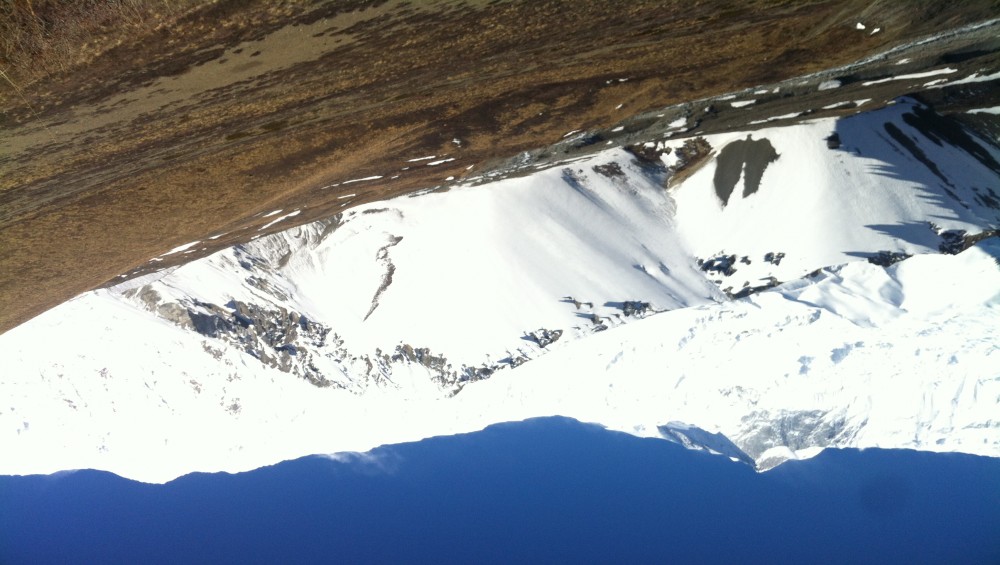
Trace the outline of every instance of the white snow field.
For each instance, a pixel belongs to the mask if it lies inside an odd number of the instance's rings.
[[[1000,456],[1000,246],[994,237],[954,256],[937,253],[943,240],[998,227],[996,149],[973,139],[979,158],[907,123],[916,106],[902,101],[888,108],[847,118],[706,137],[712,156],[682,181],[664,189],[665,169],[640,164],[621,148],[520,178],[360,206],[333,220],[296,227],[118,287],[86,293],[0,336],[0,474],[48,473],[73,468],[105,469],[139,481],[162,482],[192,471],[245,470],[308,454],[366,450],[378,445],[481,429],[491,423],[551,415],[568,416],[645,436],[663,436],[688,424],[725,435],[764,468],[829,447],[905,447]],[[880,251],[915,256],[885,268],[864,260]],[[719,171],[729,171],[731,195],[719,197]],[[785,284],[733,301],[741,288]],[[663,163],[672,164],[684,140],[671,140]],[[765,139],[775,155],[740,161],[740,147],[769,156]],[[831,148],[825,138],[836,132],[841,145]]]

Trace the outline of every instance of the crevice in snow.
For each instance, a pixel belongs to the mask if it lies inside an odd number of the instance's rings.
[[[376,255],[376,260],[385,265],[385,273],[382,277],[382,280],[372,299],[370,308],[364,318],[366,322],[379,305],[379,298],[392,283],[396,268],[389,256],[389,249],[401,242],[403,238],[400,236],[391,236],[388,244],[380,248]]]

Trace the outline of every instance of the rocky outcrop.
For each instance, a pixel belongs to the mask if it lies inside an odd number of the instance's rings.
[[[563,335],[563,331],[559,329],[551,330],[542,328],[526,334],[524,339],[536,343],[539,347],[544,348],[558,340]]]
[[[669,168],[670,176],[668,182],[668,186],[672,186],[680,183],[707,162],[712,152],[712,148],[707,140],[700,136],[693,138],[687,139],[682,146],[675,151],[676,163]]]
[[[735,265],[738,259],[734,253],[729,255],[722,255],[710,258],[706,260],[698,259],[697,263],[700,269],[707,273],[715,273],[727,276],[732,276],[736,271]]]
[[[594,171],[609,178],[624,178],[625,174],[620,165],[616,162],[613,161],[602,165],[597,165],[593,167]]]
[[[869,263],[884,267],[887,267],[906,259],[912,255],[904,253],[883,250],[866,259]]]
[[[265,307],[233,300],[223,306],[194,300],[185,300],[177,302],[165,301],[156,290],[147,285],[124,293],[129,297],[136,299],[151,312],[172,323],[211,339],[220,340],[257,359],[264,365],[299,376],[318,386],[343,386],[325,377],[314,362],[319,350],[337,350],[341,343],[331,329],[297,312],[279,306]],[[206,351],[217,351],[218,348],[206,345]]]
[[[765,410],[752,412],[743,417],[741,426],[745,431],[734,442],[747,454],[756,459],[772,448],[783,447],[796,451],[806,448],[824,447],[849,443],[845,438],[854,434],[856,430],[840,415],[817,410],[807,411],[781,411],[777,413]]]
[[[374,312],[379,304],[379,298],[392,283],[396,268],[389,256],[389,249],[401,242],[403,238],[400,236],[391,236],[388,243],[377,251],[376,260],[384,266],[385,270],[381,282],[372,299],[370,308],[364,318],[366,321]]]
[[[939,249],[940,253],[951,254],[958,254],[979,242],[992,237],[1000,237],[1000,230],[995,229],[993,230],[988,230],[975,234],[969,234],[962,230],[951,230],[943,231],[939,234],[942,239]]]
[[[778,286],[781,282],[773,276],[771,276],[766,279],[764,284],[758,285],[752,285],[747,281],[741,289],[734,292],[731,286],[723,290],[730,299],[738,299],[745,298],[749,296]]]
[[[195,303],[187,311],[194,330],[207,337],[219,339],[232,345],[261,361],[264,365],[297,375],[318,386],[331,386],[336,384],[324,376],[313,362],[318,350],[326,347],[332,330],[296,312],[284,308],[266,309],[260,306],[231,300],[223,307],[213,304]]]
[[[636,157],[640,163],[651,165],[662,165],[662,156],[671,152],[672,148],[661,143],[648,142],[640,144],[628,145],[623,148]]]
[[[379,349],[366,354],[350,350],[341,337],[329,327],[288,308],[268,302],[264,305],[236,300],[220,305],[189,299],[169,302],[149,284],[123,293],[154,314],[184,329],[198,333],[206,338],[204,350],[217,358],[223,356],[226,346],[212,341],[217,340],[258,360],[264,365],[302,378],[319,387],[335,387],[360,392],[369,386],[395,386],[393,373],[405,366],[418,366],[443,390],[456,394],[467,383],[487,379],[500,370],[516,367],[530,360],[533,355],[521,351],[510,353],[498,361],[487,361],[477,364],[457,364],[427,348],[401,343],[390,354]],[[563,334],[562,330],[541,329],[527,334],[525,338],[543,348],[558,340]]]
[[[486,379],[490,377],[499,370],[516,367],[530,359],[525,354],[511,355],[495,363],[485,362],[479,365],[462,365],[456,368],[442,355],[432,353],[429,348],[422,348],[414,347],[408,344],[398,344],[392,355],[386,355],[378,352],[381,362],[390,375],[394,364],[416,364],[427,370],[432,380],[445,389],[450,389],[453,394],[457,394],[465,384]]]
[[[651,306],[649,302],[635,301],[625,301],[622,305],[622,314],[627,317],[636,316],[642,316],[651,310]]]

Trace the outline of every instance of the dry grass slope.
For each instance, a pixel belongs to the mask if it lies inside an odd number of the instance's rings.
[[[199,0],[10,0],[0,5],[0,68],[11,83],[26,85],[84,64],[110,49],[145,35],[170,22],[180,14],[199,4]]]
[[[438,185],[448,176],[463,177],[467,168],[551,143],[570,130],[602,127],[642,111],[843,64],[902,41],[998,14],[999,1],[982,0],[954,3],[817,0],[562,1],[244,0],[14,0],[0,4],[0,67],[9,81],[0,80],[0,332],[78,293],[149,264],[148,260],[179,244],[226,233],[177,262],[250,238],[266,222],[258,216],[268,210],[303,208],[295,223],[327,217],[350,205]],[[407,158],[448,154],[456,161],[403,171]],[[885,29],[875,36],[860,35],[852,28],[861,14]],[[322,189],[331,183],[382,174],[383,181]]]

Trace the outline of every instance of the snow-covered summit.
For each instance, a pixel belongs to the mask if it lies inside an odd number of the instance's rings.
[[[373,445],[474,429],[499,421],[559,413],[644,435],[678,437],[676,421],[701,428],[701,448],[774,462],[828,445],[952,449],[1000,456],[1000,435],[991,414],[1000,399],[996,333],[1000,283],[996,245],[988,242],[951,256],[1000,223],[1000,151],[912,102],[902,101],[880,111],[789,126],[648,143],[642,157],[618,148],[526,176],[351,208],[339,216],[248,242],[178,268],[78,297],[1,336],[0,443],[10,455],[0,472],[46,472],[73,467],[102,468],[145,480],[162,480],[194,470],[245,469],[303,454],[368,449]],[[711,439],[719,431],[735,443],[735,452]]]

